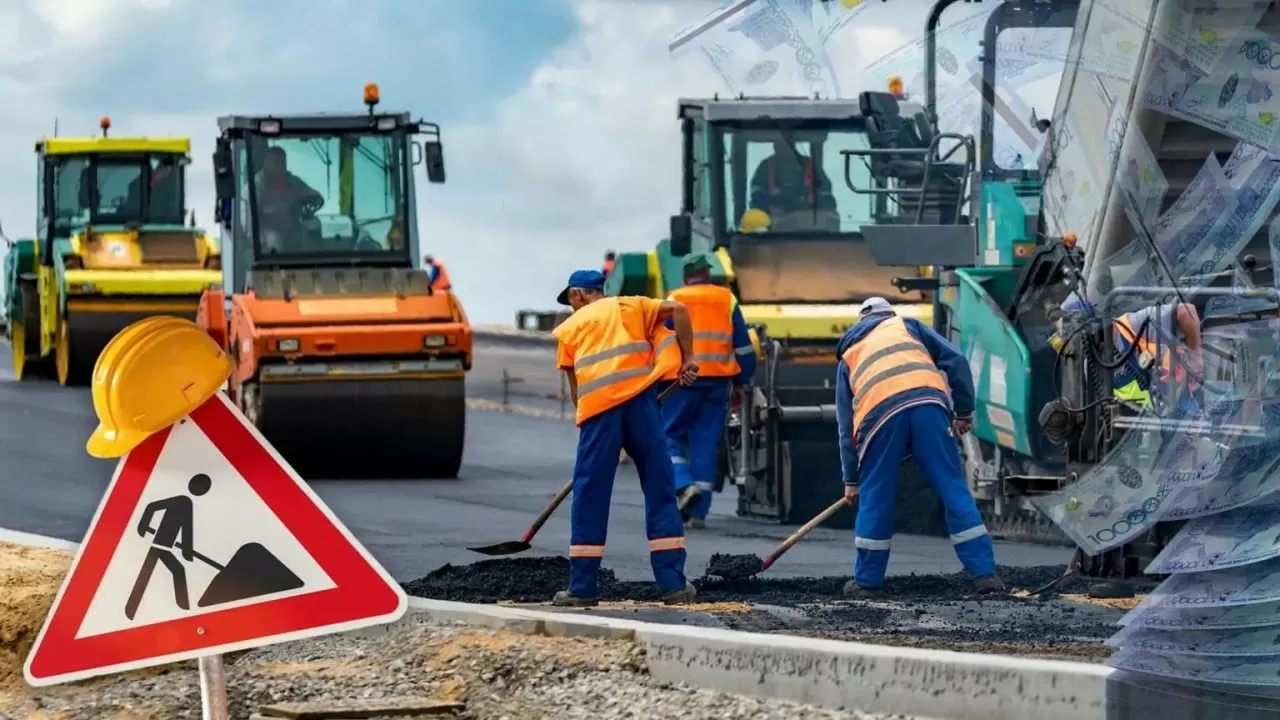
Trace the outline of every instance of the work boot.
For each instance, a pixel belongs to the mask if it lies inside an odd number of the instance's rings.
[[[663,603],[667,605],[673,605],[690,604],[695,602],[697,594],[696,590],[692,584],[687,583],[683,589],[671,591],[663,593],[662,598]]]
[[[691,518],[686,521],[685,525],[686,529],[692,529],[701,530],[706,528],[706,524],[705,519],[699,518]]]
[[[1002,593],[1006,591],[1006,587],[1000,578],[994,575],[974,579],[974,584],[975,588],[979,594],[991,594]]]
[[[844,586],[842,590],[842,595],[845,599],[856,600],[865,600],[878,599],[884,596],[884,592],[882,588],[868,588],[858,585],[855,580],[850,580]]]
[[[677,495],[678,506],[683,521],[687,522],[693,518],[688,509],[692,507],[699,497],[701,492],[695,485],[689,485],[680,491]]]
[[[557,592],[553,598],[552,605],[558,607],[572,607],[579,608],[598,606],[598,599],[594,597],[582,597],[574,596],[568,590]]]

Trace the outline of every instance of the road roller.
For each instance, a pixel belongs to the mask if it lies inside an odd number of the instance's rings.
[[[33,375],[53,375],[61,385],[86,385],[101,349],[118,332],[138,319],[159,314],[195,319],[202,292],[221,283],[219,243],[195,225],[194,212],[188,217],[185,205],[185,170],[191,159],[189,138],[110,137],[110,118],[102,118],[99,137],[56,137],[39,140],[35,147],[38,163],[38,225],[34,239],[12,240],[5,262],[6,313],[15,375],[20,379]]]
[[[421,164],[431,185],[446,181],[439,125],[411,119],[409,112],[381,112],[376,85],[365,87],[365,111],[282,115],[236,115],[221,117],[214,157],[218,223],[223,234],[222,288],[204,294],[197,321],[236,361],[227,391],[253,425],[303,477],[457,477],[463,453],[466,420],[465,377],[472,364],[472,329],[460,301],[452,292],[434,287],[420,255],[415,195],[415,168]]]

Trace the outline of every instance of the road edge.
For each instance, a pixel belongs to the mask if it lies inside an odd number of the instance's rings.
[[[1104,717],[1113,669],[1100,665],[876,645],[709,628],[660,624],[582,614],[412,598],[405,616],[394,624],[351,631],[367,635],[384,634],[395,625],[433,620],[554,637],[588,637],[636,642],[645,647],[648,670],[655,679],[709,690],[792,701],[833,709],[904,715],[941,720],[1077,720],[1082,717]],[[0,528],[0,542],[71,551],[79,544],[60,539]]]

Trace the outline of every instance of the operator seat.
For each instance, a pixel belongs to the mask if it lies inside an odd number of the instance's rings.
[[[859,106],[867,122],[869,142],[874,149],[903,149],[915,152],[891,155],[877,165],[873,156],[872,175],[879,181],[891,178],[897,180],[900,188],[916,190],[924,186],[926,163],[924,151],[929,149],[935,136],[931,123],[923,112],[916,113],[909,118],[902,118],[900,103],[892,94],[868,91],[859,94]],[[929,186],[922,195],[903,193],[898,199],[899,213],[896,222],[913,223],[920,201],[925,202],[924,223],[929,224],[951,224],[955,223],[966,173],[964,164],[934,162],[929,168]]]

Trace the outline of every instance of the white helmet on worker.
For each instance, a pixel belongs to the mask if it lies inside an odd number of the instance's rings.
[[[887,300],[882,297],[873,297],[866,300],[861,304],[859,312],[860,318],[864,318],[874,315],[883,314],[894,315],[896,313],[893,307]]]

